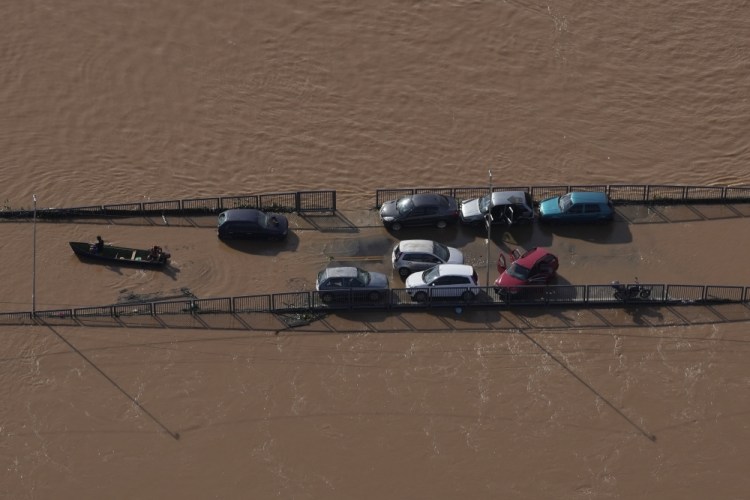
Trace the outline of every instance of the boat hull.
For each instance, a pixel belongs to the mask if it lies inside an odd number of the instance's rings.
[[[108,245],[105,245],[103,250],[100,254],[92,250],[92,244],[85,242],[69,242],[72,249],[78,257],[89,261],[115,265],[127,265],[151,268],[157,268],[165,266],[168,262],[169,258],[169,253],[162,253],[158,259],[154,260],[149,258],[150,250],[146,249],[138,249]]]

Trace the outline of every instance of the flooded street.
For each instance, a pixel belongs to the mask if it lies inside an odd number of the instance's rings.
[[[352,5],[333,0],[107,4],[77,0],[65,4],[9,2],[2,7],[0,140],[3,208],[49,208],[325,189],[336,190],[340,212],[334,217],[291,215],[291,234],[284,243],[223,243],[216,236],[216,216],[155,219],[37,221],[0,220],[1,312],[31,311],[33,270],[36,308],[45,310],[121,304],[136,299],[210,298],[314,290],[316,272],[335,262],[386,273],[393,289],[404,285],[390,266],[390,251],[399,239],[427,238],[460,248],[484,285],[497,277],[497,252],[546,246],[560,258],[558,284],[602,284],[639,278],[643,283],[749,286],[750,207],[745,204],[658,207],[620,206],[613,225],[494,228],[489,245],[483,230],[458,227],[388,232],[373,209],[377,188],[482,186],[491,168],[494,186],[629,184],[750,185],[747,6],[729,2],[627,2],[615,5],[468,1],[382,2]],[[0,324],[0,499],[290,498],[744,498],[749,487],[743,465],[748,449],[750,309],[743,304],[589,308],[441,308],[407,311],[338,311],[297,324],[269,314],[185,315],[50,320],[46,325]],[[144,248],[159,244],[172,254],[172,265],[156,271],[88,263],[75,258],[68,241],[93,241],[100,234],[108,243]]]

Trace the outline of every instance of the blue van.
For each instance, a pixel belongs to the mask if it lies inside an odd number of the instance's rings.
[[[571,192],[562,196],[549,198],[540,202],[539,209],[539,222],[560,222],[581,223],[611,221],[615,215],[613,205],[607,194],[603,192]]]

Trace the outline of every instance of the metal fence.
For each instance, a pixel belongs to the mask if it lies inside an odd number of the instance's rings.
[[[66,208],[51,208],[37,209],[36,218],[43,219],[89,218],[118,218],[175,215],[179,216],[216,214],[230,208],[254,208],[271,211],[305,213],[335,213],[337,209],[336,190],[308,191],[170,200],[85,206]],[[547,186],[493,186],[493,191],[528,191],[536,202],[551,197],[565,194],[572,191],[605,191],[615,204],[640,204],[715,203],[750,202],[750,186],[690,186],[668,185],[551,185]],[[468,187],[400,188],[376,189],[375,203],[378,208],[386,201],[417,193],[436,193],[454,197],[461,200],[479,197],[487,194],[488,186]],[[23,219],[32,218],[34,211],[26,209],[16,210],[0,210],[0,218],[11,219],[16,218]]]
[[[547,198],[561,195],[575,191],[593,191],[606,192],[614,204],[638,204],[642,203],[657,204],[750,202],[750,186],[731,187],[725,186],[691,186],[669,185],[551,185],[549,186],[493,186],[492,191],[522,191],[529,192],[536,203]],[[480,197],[488,194],[489,186],[464,187],[408,188],[376,189],[376,207],[380,207],[385,201],[396,199],[404,196],[422,193],[435,193],[454,197],[462,200]]]
[[[511,308],[515,306],[606,306],[691,304],[702,305],[725,303],[750,303],[750,287],[733,286],[667,284],[641,284],[641,288],[649,290],[649,297],[626,300],[616,299],[612,285],[565,285],[521,286],[509,293],[495,291],[494,287],[480,287],[477,294],[470,298],[461,295],[464,290],[451,291],[430,289],[422,297],[407,289],[391,289],[375,298],[370,292],[355,291],[338,295],[332,300],[326,301],[316,292],[293,292],[273,294],[169,301],[36,311],[35,318],[44,322],[66,321],[108,317],[148,316],[265,313],[289,313],[310,311],[386,309],[397,310],[425,309],[443,307],[482,307]],[[25,324],[33,322],[31,312],[0,313],[0,324]]]
[[[336,191],[301,191],[281,193],[186,199],[86,206],[82,207],[37,209],[36,217],[40,219],[91,218],[118,218],[171,215],[179,216],[216,214],[224,210],[235,208],[253,208],[271,211],[305,213],[334,213],[336,209]],[[33,210],[0,210],[0,218],[31,218],[34,214]]]

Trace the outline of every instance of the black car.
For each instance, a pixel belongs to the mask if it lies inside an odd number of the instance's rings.
[[[449,224],[457,221],[459,217],[459,204],[457,199],[439,194],[429,193],[423,193],[403,197],[397,200],[388,201],[381,206],[380,217],[385,227],[395,231],[407,226],[420,226],[435,225],[439,228],[444,228]]]
[[[236,239],[256,239],[279,240],[285,239],[288,233],[288,221],[285,215],[266,213],[256,209],[230,209],[221,213],[218,218],[218,237],[223,240]]]

